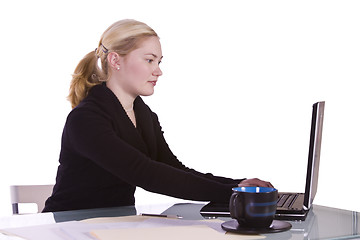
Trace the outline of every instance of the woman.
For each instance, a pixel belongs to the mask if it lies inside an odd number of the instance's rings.
[[[134,196],[136,185],[149,191],[190,200],[227,202],[232,192],[232,187],[241,186],[271,186],[270,183],[257,179],[237,180],[200,173],[184,166],[170,150],[164,138],[157,116],[143,101],[140,96],[152,95],[158,79],[162,74],[159,67],[162,57],[162,52],[159,38],[153,29],[143,23],[133,20],[122,20],[111,25],[103,34],[96,50],[88,54],[81,60],[74,73],[70,89],[69,99],[73,108],[67,119],[63,132],[60,158],[55,187],[52,194],[46,202],[45,211],[56,211],[134,205],[135,201]]]

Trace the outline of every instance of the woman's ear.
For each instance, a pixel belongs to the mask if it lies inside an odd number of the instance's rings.
[[[109,66],[110,67],[115,70],[119,70],[120,68],[120,56],[115,52],[110,52],[107,57],[107,59]]]

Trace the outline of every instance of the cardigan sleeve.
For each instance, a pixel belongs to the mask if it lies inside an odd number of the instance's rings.
[[[67,143],[67,147],[81,156],[89,159],[102,168],[131,185],[138,186],[152,192],[164,194],[169,196],[191,200],[224,202],[228,201],[232,192],[233,183],[222,183],[213,179],[200,176],[189,171],[184,171],[184,168],[180,168],[174,167],[172,163],[168,164],[154,161],[116,135],[111,122],[105,115],[99,114],[92,109],[82,108],[75,109],[69,114],[64,132]]]
[[[220,176],[214,176],[213,174],[209,173],[203,173],[187,167],[180,161],[177,158],[173,153],[167,143],[164,137],[164,132],[163,132],[157,116],[155,113],[152,113],[155,131],[156,137],[157,137],[158,151],[158,161],[162,162],[174,167],[185,171],[204,178],[221,183],[228,184],[232,184],[234,187],[238,185],[243,179],[236,179],[228,178]]]

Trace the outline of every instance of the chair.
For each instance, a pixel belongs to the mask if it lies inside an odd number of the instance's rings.
[[[19,203],[35,203],[37,206],[37,211],[38,213],[42,211],[45,205],[45,202],[47,198],[51,195],[54,185],[13,185],[11,186],[10,187],[10,193],[12,206],[13,214],[19,214]]]

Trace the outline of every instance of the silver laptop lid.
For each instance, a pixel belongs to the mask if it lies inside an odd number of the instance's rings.
[[[321,146],[324,112],[325,102],[318,102],[313,105],[312,120],[311,126],[310,141],[308,160],[308,164],[306,181],[304,201],[304,210],[310,209],[316,194],[317,190],[319,171],[320,158]]]

